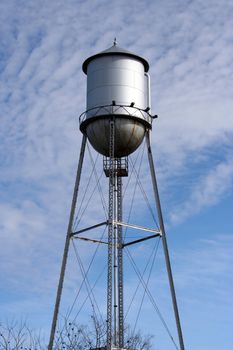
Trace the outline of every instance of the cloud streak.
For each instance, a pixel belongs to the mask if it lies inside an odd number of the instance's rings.
[[[227,194],[227,191],[232,188],[233,182],[233,159],[229,158],[228,160],[219,164],[206,175],[202,177],[200,181],[193,187],[189,198],[171,213],[171,221],[174,223],[178,223],[186,219],[191,215],[198,214],[204,207],[212,206],[219,202],[223,196]]]

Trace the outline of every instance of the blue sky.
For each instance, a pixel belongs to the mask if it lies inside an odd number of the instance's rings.
[[[0,219],[1,241],[0,267],[1,289],[1,319],[27,319],[33,328],[47,330],[51,320],[65,234],[67,224],[81,138],[78,125],[78,117],[85,109],[85,76],[81,69],[82,62],[87,57],[111,46],[115,35],[120,46],[145,57],[150,63],[153,113],[160,115],[154,124],[152,140],[162,204],[167,231],[186,347],[191,350],[205,350],[230,349],[233,345],[232,287],[233,265],[232,253],[233,245],[232,200],[233,188],[233,114],[233,70],[232,29],[233,5],[231,1],[183,1],[102,1],[53,1],[10,1],[2,0],[0,6],[0,115],[1,119],[0,178]],[[163,291],[167,285],[161,250],[159,259],[157,300],[173,329],[173,317],[170,309],[165,306],[170,297]],[[155,349],[174,349],[156,323]],[[76,281],[72,267],[67,275],[64,303],[67,307]],[[146,312],[141,321],[141,328],[153,332]],[[98,214],[98,205],[92,207],[92,219]],[[146,179],[146,168],[141,176]],[[83,249],[83,259],[88,251]]]

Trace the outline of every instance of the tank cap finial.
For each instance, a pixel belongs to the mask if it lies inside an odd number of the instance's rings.
[[[117,44],[117,40],[115,36],[113,44],[115,47]]]

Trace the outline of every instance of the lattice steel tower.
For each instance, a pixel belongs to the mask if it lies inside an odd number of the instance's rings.
[[[113,47],[87,58],[83,64],[83,70],[87,77],[87,110],[80,117],[80,127],[83,137],[71,210],[58,288],[50,337],[49,350],[52,350],[62,290],[70,240],[74,233],[72,228],[87,138],[96,151],[104,156],[104,171],[109,180],[109,194],[108,221],[95,226],[108,225],[108,260],[107,283],[107,327],[106,346],[107,350],[116,349],[124,349],[124,322],[123,281],[123,250],[126,245],[133,244],[146,239],[150,239],[159,236],[162,240],[175,318],[180,346],[180,350],[184,350],[184,346],[174,286],[164,226],[157,185],[150,142],[150,135],[152,128],[152,121],[155,116],[151,115],[149,64],[145,59],[118,46],[115,39]],[[124,244],[122,237],[122,227],[128,225],[122,222],[122,177],[128,176],[128,156],[140,146],[144,138],[146,139],[149,166],[159,224],[159,230],[147,230],[154,233],[143,239]]]

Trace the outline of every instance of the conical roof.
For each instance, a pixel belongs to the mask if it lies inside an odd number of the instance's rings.
[[[145,72],[148,72],[149,68],[149,64],[144,58],[137,55],[123,48],[119,47],[116,43],[116,41],[114,41],[114,45],[107,49],[87,58],[84,62],[82,66],[82,68],[85,74],[87,73],[87,67],[90,62],[94,59],[102,56],[111,55],[124,55],[126,56],[135,58],[142,62],[143,66],[144,64]]]

